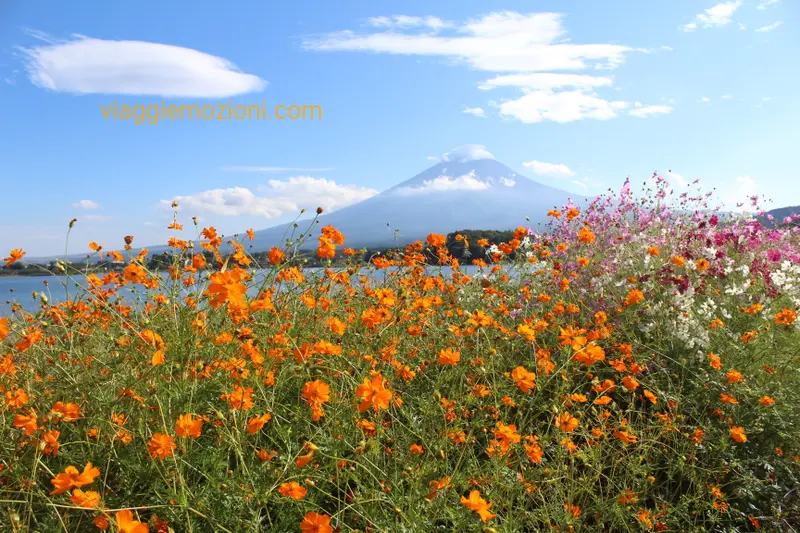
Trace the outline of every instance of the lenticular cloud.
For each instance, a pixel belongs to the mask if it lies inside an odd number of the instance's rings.
[[[32,84],[54,91],[83,94],[114,94],[177,97],[223,98],[262,90],[268,84],[257,76],[241,72],[229,60],[188,48],[151,42],[106,40],[84,37],[78,37],[69,41],[22,49],[26,55],[26,69]]]

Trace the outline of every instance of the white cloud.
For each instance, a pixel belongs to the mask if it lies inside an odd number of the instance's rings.
[[[495,156],[487,150],[485,146],[477,144],[467,144],[458,147],[440,156],[428,156],[427,159],[438,163],[443,162],[465,162],[484,159],[495,159]]]
[[[460,190],[468,190],[475,191],[488,189],[490,184],[479,179],[475,175],[474,171],[470,173],[458,177],[440,176],[431,180],[425,180],[421,186],[408,186],[397,189],[396,194],[406,196],[432,193],[436,192]]]
[[[774,23],[760,27],[754,30],[757,32],[768,32],[772,31],[776,29],[782,25],[782,21],[776,21]]]
[[[728,190],[727,194],[723,195],[722,199],[727,208],[737,211],[755,211],[755,206],[753,205],[758,198],[756,192],[757,188],[756,181],[751,176],[740,176],[735,179],[736,185]]]
[[[488,14],[460,25],[455,35],[445,37],[391,31],[361,34],[349,30],[328,34],[320,38],[309,38],[304,41],[303,46],[308,49],[320,51],[350,51],[373,52],[406,55],[441,56],[465,62],[477,70],[527,72],[587,68],[592,65],[612,67],[623,63],[625,54],[634,49],[622,45],[602,44],[575,44],[567,42],[555,42],[567,33],[562,24],[563,15],[558,13],[537,13],[523,14],[509,11]]]
[[[72,207],[77,209],[92,210],[101,208],[99,204],[91,200],[80,200],[72,204]]]
[[[766,9],[766,7],[777,4],[780,0],[763,0],[760,4],[757,8],[757,9],[762,10]]]
[[[645,118],[656,115],[663,114],[668,114],[672,112],[673,108],[667,105],[656,105],[644,106],[640,105],[630,111],[629,114],[633,116],[641,118]]]
[[[587,90],[597,86],[610,86],[613,82],[613,78],[587,75],[552,73],[527,73],[523,74],[501,75],[483,82],[478,88],[485,90],[506,86],[510,86],[533,90],[550,90],[571,87]]]
[[[707,103],[711,101],[710,98],[706,97],[702,97],[699,101],[702,102]]]
[[[487,14],[475,19],[449,26],[452,31],[426,35],[403,30],[397,22],[397,17],[378,17],[372,24],[387,30],[367,33],[348,30],[306,39],[302,45],[307,49],[321,51],[373,52],[386,54],[443,57],[457,64],[465,64],[476,70],[503,73],[480,84],[480,88],[486,90],[501,87],[513,87],[524,93],[520,98],[503,101],[497,105],[503,115],[525,122],[548,120],[567,122],[586,118],[605,119],[616,117],[616,111],[625,107],[626,103],[607,101],[593,91],[594,87],[612,85],[611,77],[559,73],[554,71],[597,69],[612,69],[622,64],[627,54],[637,50],[620,44],[577,44],[565,37],[564,15],[557,13],[522,13],[502,11]]]
[[[669,171],[665,174],[665,178],[675,185],[680,186],[678,187],[684,188],[688,186],[688,182],[684,177],[677,173]]]
[[[472,115],[480,118],[484,118],[486,117],[485,112],[483,108],[478,107],[470,108],[468,107],[463,110],[463,113],[471,114]]]
[[[535,174],[559,178],[563,178],[568,176],[572,176],[576,173],[567,166],[568,165],[536,161],[535,159],[531,161],[525,162],[524,161],[523,166],[530,169]]]
[[[114,94],[220,98],[260,91],[266,86],[266,82],[257,76],[241,72],[227,60],[192,49],[170,45],[140,41],[105,40],[75,35],[70,41],[54,42],[51,38],[45,45],[22,49],[25,54],[25,65],[31,82],[40,87],[55,91],[79,94]]]
[[[500,182],[503,186],[512,187],[516,184],[516,180],[504,177],[500,177]]]
[[[630,103],[623,101],[607,101],[596,94],[580,90],[564,91],[541,90],[530,92],[515,100],[506,100],[498,105],[501,115],[514,118],[524,123],[537,123],[547,120],[564,123],[588,118],[602,120],[606,120],[616,117],[618,111],[628,107]]]
[[[450,27],[451,23],[444,21],[437,17],[429,16],[424,17],[401,15],[394,15],[390,17],[385,16],[373,17],[367,21],[370,26],[386,28],[396,28],[405,29],[417,27],[425,27],[435,31],[445,28]]]
[[[259,188],[255,191],[242,187],[223,188],[210,190],[186,196],[178,196],[171,200],[162,200],[159,205],[165,209],[169,209],[173,200],[178,200],[179,209],[192,213],[231,216],[253,215],[268,218],[278,218],[287,214],[297,214],[303,208],[309,210],[320,207],[330,212],[366,199],[377,194],[378,190],[352,185],[340,185],[331,180],[302,176],[298,176],[283,180],[270,180],[267,186]]]
[[[329,172],[335,170],[334,168],[310,168],[288,167],[277,167],[255,166],[231,166],[227,167],[223,167],[221,170],[228,172],[243,172],[266,173],[293,172]]]
[[[719,3],[701,13],[696,15],[691,22],[679,27],[686,32],[691,32],[701,28],[708,28],[717,27],[729,24],[733,20],[731,18],[737,9],[742,6],[743,0],[732,0]]]

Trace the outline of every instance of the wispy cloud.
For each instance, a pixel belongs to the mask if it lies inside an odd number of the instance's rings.
[[[530,169],[534,174],[559,178],[563,178],[575,175],[574,171],[564,164],[551,163],[532,160],[533,161],[524,162],[523,166]]]
[[[781,21],[774,22],[774,23],[760,27],[755,29],[756,32],[769,32],[774,30],[781,26],[784,23]]]
[[[770,6],[775,5],[781,0],[762,0],[757,9],[762,10],[763,10]]]
[[[456,177],[446,176],[440,176],[431,180],[425,180],[421,186],[408,186],[397,189],[395,193],[402,196],[428,194],[430,193],[459,190],[466,190],[475,191],[488,189],[491,185],[477,178],[474,173],[471,173]]]
[[[739,211],[754,211],[756,203],[758,199],[756,180],[750,176],[740,176],[735,179],[735,185],[729,188],[727,193],[723,195],[723,200],[727,208]]]
[[[495,159],[494,155],[486,149],[485,145],[475,144],[465,144],[454,149],[440,156],[428,156],[427,159],[436,163],[445,162],[465,162],[486,159]]]
[[[464,113],[473,115],[474,116],[481,118],[485,118],[486,117],[485,110],[482,108],[478,107],[474,107],[472,108],[468,107],[463,110]]]
[[[657,115],[668,114],[674,110],[670,105],[652,105],[646,106],[637,102],[634,108],[629,113],[630,115],[641,118],[646,118]]]
[[[311,210],[319,206],[330,212],[366,199],[379,193],[375,189],[353,185],[341,185],[331,180],[315,178],[308,176],[297,176],[284,180],[269,180],[268,185],[254,189],[242,187],[220,188],[183,196],[177,196],[169,200],[161,200],[159,206],[164,209],[171,209],[172,201],[177,201],[179,210],[194,214],[211,214],[221,216],[239,216],[250,215],[273,219],[289,214],[298,214],[301,209]]]
[[[565,38],[564,15],[559,13],[523,13],[502,10],[463,22],[438,26],[433,34],[416,32],[406,28],[416,28],[420,24],[398,24],[398,16],[377,18],[371,25],[386,30],[367,32],[348,30],[307,38],[302,45],[307,49],[323,52],[363,52],[448,58],[455,64],[464,64],[476,70],[505,73],[480,83],[479,87],[485,90],[507,87],[518,89],[522,96],[501,101],[497,106],[502,116],[528,123],[545,121],[568,122],[584,119],[608,119],[617,116],[618,111],[627,107],[627,102],[608,101],[595,92],[594,88],[612,84],[611,77],[560,73],[564,70],[611,70],[622,64],[627,54],[638,51],[628,45],[597,43],[577,44]]]
[[[280,167],[258,166],[229,166],[220,169],[227,172],[241,172],[264,173],[296,172],[327,172],[334,171],[334,168],[316,168],[294,167]]]
[[[228,60],[189,48],[151,42],[123,40],[106,40],[75,35],[69,40],[59,41],[38,32],[34,36],[45,40],[45,44],[22,49],[28,78],[33,84],[48,90],[78,94],[114,94],[220,98],[260,91],[266,86],[266,82],[257,76],[241,72]]]
[[[72,207],[77,209],[90,210],[100,209],[100,205],[92,200],[79,200],[79,201],[72,203]]]
[[[695,15],[691,22],[683,25],[679,28],[683,31],[691,32],[701,28],[712,28],[726,25],[732,22],[732,16],[743,4],[743,0],[732,0],[719,3],[701,13]]]
[[[398,28],[403,29],[423,27],[435,31],[452,26],[452,24],[437,17],[429,16],[424,17],[401,15],[388,16],[372,17],[367,21],[370,26],[385,28]]]

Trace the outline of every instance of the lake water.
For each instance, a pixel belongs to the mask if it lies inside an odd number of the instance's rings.
[[[10,315],[12,302],[18,303],[27,310],[33,311],[39,308],[40,304],[38,298],[34,298],[33,293],[44,293],[51,304],[58,303],[65,301],[68,295],[72,299],[84,292],[77,288],[77,282],[82,279],[74,275],[65,287],[66,278],[62,276],[5,276],[0,278],[0,317]],[[478,268],[472,265],[465,265],[460,268],[462,273],[473,276],[478,272]],[[118,293],[124,296],[130,294],[131,289],[137,292],[141,292],[141,286],[124,286]],[[448,267],[429,267],[432,274],[441,270],[447,276],[453,271]],[[303,270],[307,277],[322,272],[322,268],[307,268]],[[373,277],[378,281],[384,276],[386,271],[372,271]],[[256,271],[256,281],[260,278],[267,271]],[[250,293],[256,292],[255,287]]]

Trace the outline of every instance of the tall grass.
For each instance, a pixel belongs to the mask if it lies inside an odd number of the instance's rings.
[[[123,274],[88,275],[88,289],[79,299],[0,319],[0,389],[4,397],[0,426],[0,531],[13,531],[374,532],[497,531],[796,531],[800,525],[800,424],[797,309],[800,305],[800,244],[796,228],[768,229],[748,219],[720,219],[702,197],[669,199],[663,184],[644,199],[634,199],[628,189],[580,209],[572,205],[552,210],[547,232],[519,228],[509,243],[483,243],[493,260],[470,277],[450,255],[441,234],[363,265],[336,229],[313,222],[307,234],[317,238],[320,258],[351,257],[348,263],[308,277],[295,259],[298,243],[271,251],[269,270],[252,299],[245,294],[256,281],[246,240],[235,240],[232,254],[222,255],[223,239],[210,227],[189,242],[175,221],[174,262],[166,278],[143,267],[143,255],[121,252],[128,264]],[[121,287],[136,284],[140,303],[116,297]],[[217,264],[204,265],[199,250],[214,251]],[[441,268],[424,265],[425,253],[438,255]]]

